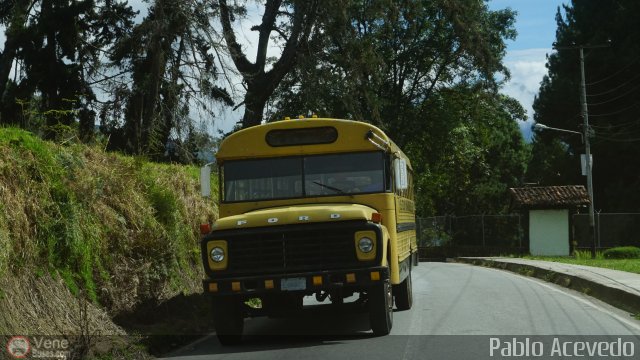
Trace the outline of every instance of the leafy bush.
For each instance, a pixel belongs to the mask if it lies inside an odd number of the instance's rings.
[[[604,257],[608,259],[636,259],[640,258],[640,248],[633,246],[627,246],[623,247],[618,247],[609,249],[604,252]]]

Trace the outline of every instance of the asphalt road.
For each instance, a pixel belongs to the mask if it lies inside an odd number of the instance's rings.
[[[302,316],[276,319],[260,318],[247,319],[245,325],[246,338],[242,346],[222,347],[214,335],[207,336],[167,356],[171,360],[226,359],[410,359],[445,358],[450,359],[493,358],[510,345],[514,349],[521,343],[540,341],[545,347],[543,356],[548,354],[554,341],[564,342],[589,341],[635,341],[634,356],[640,356],[640,322],[629,314],[580,293],[538,280],[499,270],[452,263],[421,263],[413,272],[414,305],[411,310],[394,313],[394,323],[391,335],[383,337],[374,337],[369,328],[368,315],[353,304],[340,311],[329,305],[319,305],[310,299]],[[490,352],[490,346],[494,346],[493,357]]]

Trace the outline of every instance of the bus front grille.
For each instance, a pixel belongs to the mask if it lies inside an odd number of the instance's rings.
[[[288,273],[309,270],[327,270],[347,268],[358,266],[358,262],[355,252],[354,236],[352,231],[344,231],[318,230],[311,232],[282,232],[245,235],[229,239],[229,260],[228,271],[234,273],[272,273],[281,272]]]

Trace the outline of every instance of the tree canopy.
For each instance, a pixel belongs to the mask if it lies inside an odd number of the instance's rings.
[[[640,63],[640,29],[636,24],[640,9],[640,2],[629,0],[605,0],[601,1],[575,1],[558,10],[556,43],[559,48],[571,45],[584,46],[606,44],[611,46],[601,48],[585,49],[585,77],[593,161],[594,202],[596,210],[615,211],[636,211],[640,200],[640,194],[637,190],[640,185],[640,164],[636,156],[640,151],[640,123],[637,113],[640,96],[640,90],[637,84],[638,77],[636,68]],[[535,121],[549,126],[582,132],[583,119],[580,110],[580,66],[578,49],[565,49],[554,52],[548,58],[548,75],[543,79],[539,94],[534,103]],[[585,184],[585,178],[581,175],[580,155],[585,151],[580,136],[552,131],[535,130],[532,160],[526,180],[547,185],[566,184]]]
[[[272,99],[270,119],[275,120],[292,115],[313,112],[321,116],[352,118],[372,122],[387,131],[400,146],[406,148],[416,166],[419,189],[419,209],[421,214],[505,211],[508,205],[507,187],[520,184],[527,159],[527,149],[518,130],[517,121],[525,119],[524,111],[516,101],[498,93],[500,78],[508,78],[509,74],[502,62],[505,51],[505,40],[515,37],[513,26],[515,14],[510,10],[490,11],[483,1],[354,1],[322,9],[319,26],[324,36],[311,43],[297,67],[285,78]]]

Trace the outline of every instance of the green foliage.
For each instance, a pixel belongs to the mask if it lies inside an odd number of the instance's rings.
[[[145,154],[155,160],[164,159],[165,147],[169,141],[180,143],[193,134],[192,111],[198,110],[206,117],[214,118],[213,107],[216,102],[229,106],[233,104],[230,94],[217,84],[220,71],[214,48],[222,40],[213,28],[214,18],[219,15],[205,0],[183,1],[156,0],[150,3],[147,16],[138,24],[133,26],[114,43],[114,51],[110,53],[110,58],[118,68],[128,73],[132,82],[112,83],[112,92],[120,95],[100,113],[106,130],[119,138],[113,141],[112,148],[135,154]],[[169,161],[175,161],[175,156],[170,156]],[[191,163],[193,155],[189,154]]]
[[[582,250],[578,250],[574,252],[574,255],[575,259],[580,260],[588,260],[593,259],[592,254],[591,256],[591,251]],[[595,259],[601,260],[605,258],[602,252],[597,250]]]
[[[423,130],[415,133],[414,139],[405,146],[415,168],[418,186],[418,212],[426,216],[439,213],[459,214],[482,213],[498,213],[508,211],[509,202],[508,189],[521,183],[529,155],[529,150],[520,133],[516,120],[524,118],[524,112],[515,100],[502,96],[498,96],[473,89],[460,87],[446,91],[441,91],[438,96],[434,96],[425,104],[424,117],[431,119]]]
[[[84,293],[94,302],[106,302],[111,306],[122,306],[119,299],[106,296],[113,287],[129,288],[132,278],[140,279],[133,289],[139,301],[160,299],[164,292],[191,289],[199,278],[200,258],[193,254],[198,242],[198,225],[215,217],[214,209],[202,201],[198,193],[198,180],[193,169],[172,165],[157,165],[144,160],[114,155],[106,155],[102,151],[80,145],[62,146],[41,140],[27,132],[11,128],[0,128],[0,228],[0,274],[29,272],[58,274],[74,294]]]
[[[623,247],[617,247],[605,250],[603,254],[605,258],[610,259],[640,259],[640,248],[633,246],[625,246]]]
[[[177,143],[189,142],[193,126],[192,114],[199,111],[204,119],[212,119],[218,102],[230,107],[233,102],[227,90],[219,86],[219,75],[224,73],[218,51],[223,39],[212,26],[220,12],[205,0],[181,1],[156,0],[146,2],[146,16],[136,24],[136,13],[127,0],[79,0],[70,2],[57,0],[3,1],[0,7],[0,23],[4,32],[3,49],[0,59],[0,123],[21,127],[38,133],[49,139],[65,143],[75,139],[89,144],[95,140],[97,123],[110,148],[146,155],[155,160],[176,161],[176,156],[164,157],[165,145],[171,140]],[[195,157],[183,147],[178,155],[180,161],[193,162]],[[20,71],[15,71],[15,64],[20,64]]]
[[[161,223],[166,226],[174,224],[175,220],[175,216],[177,209],[177,202],[175,196],[170,190],[156,186],[151,186],[149,189],[149,199],[155,211],[155,218]]]
[[[579,265],[598,267],[635,273],[640,274],[640,259],[606,259],[602,258],[592,259],[589,252],[588,254],[581,258],[567,257],[555,257],[533,256],[526,256],[525,258],[548,261]]]
[[[312,111],[323,117],[340,117],[371,122],[383,128],[411,158],[418,192],[417,210],[422,217],[440,213],[500,212],[508,208],[507,188],[521,183],[530,152],[520,134],[516,121],[525,119],[524,111],[518,102],[497,93],[496,74],[508,75],[502,63],[506,40],[514,37],[515,14],[510,10],[490,11],[482,1],[431,1],[415,0],[398,2],[378,1],[331,2],[331,6],[323,7],[320,28],[329,35],[312,44],[312,50],[277,90],[270,116],[272,120]]]
[[[640,185],[640,164],[635,156],[640,150],[640,124],[637,120],[637,110],[639,89],[635,80],[640,52],[640,28],[635,25],[640,9],[640,3],[632,0],[623,0],[618,2],[606,1],[602,2],[576,1],[562,7],[556,16],[557,25],[556,42],[560,47],[571,45],[598,45],[610,43],[607,47],[584,50],[584,63],[589,122],[593,135],[591,139],[591,151],[593,158],[594,197],[598,207],[606,212],[636,212],[640,201],[640,193],[636,190]],[[580,98],[580,62],[578,49],[563,49],[551,54],[547,60],[548,75],[543,79],[538,96],[534,102],[535,120],[548,126],[570,130],[583,131]],[[580,157],[586,150],[580,136],[553,131],[536,130],[533,145],[533,155],[526,181],[549,185],[582,184],[585,180],[581,174]]]

